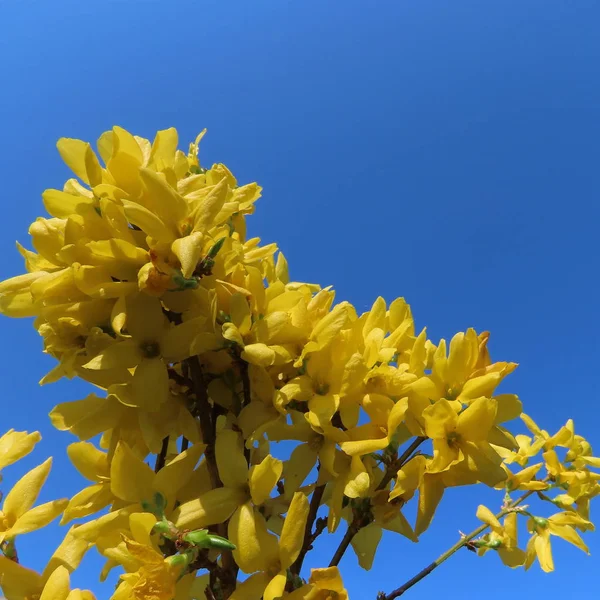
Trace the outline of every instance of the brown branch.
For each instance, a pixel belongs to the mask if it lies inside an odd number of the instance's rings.
[[[201,366],[199,362],[198,357],[194,356],[186,360],[189,367],[191,377],[193,384],[193,388],[196,398],[196,404],[203,441],[206,446],[205,455],[207,467],[213,488],[223,487],[220,478],[216,462],[215,449],[216,432],[215,427],[216,423],[213,422],[210,404],[208,397],[206,384],[205,384]]]
[[[401,586],[388,594],[381,592],[377,595],[377,600],[394,600],[403,594],[417,583],[423,579],[454,554],[462,547],[468,547],[471,542],[488,528],[488,525],[484,523],[468,535],[462,536],[460,540],[444,553],[436,560],[423,569]],[[498,520],[512,511],[534,492],[528,491],[517,499],[511,502],[496,515],[495,515]]]
[[[325,483],[315,487],[311,498],[302,547],[297,559],[290,568],[292,574],[299,575],[306,555],[312,548],[312,544],[325,528],[326,520],[316,524],[314,534],[312,529],[317,517],[317,513],[321,503],[325,488]]]
[[[169,436],[167,436],[162,440],[162,444],[160,452],[157,456],[154,469],[155,473],[162,469],[165,465],[169,442]]]
[[[329,564],[329,567],[337,566],[350,544],[353,538],[359,530],[360,528],[355,518],[349,525],[347,530],[339,545],[332,558]]]
[[[350,523],[346,532],[329,564],[330,567],[337,566],[350,544],[352,540],[359,530],[373,521],[371,516],[363,514],[355,513],[353,519]],[[416,438],[404,452],[395,460],[388,467],[382,479],[377,487],[377,490],[383,490],[393,478],[397,472],[411,457],[413,452],[428,438],[420,436]]]
[[[205,596],[207,600],[216,600],[216,598],[210,586],[207,586],[204,591],[205,592]]]
[[[213,489],[223,486],[218,470],[215,453],[216,431],[216,417],[211,407],[200,363],[197,356],[186,359],[193,384],[193,388],[196,398],[196,405],[203,441],[206,446],[204,454]],[[215,568],[210,570],[210,585],[211,591],[215,589],[217,579],[219,578],[222,598],[227,599],[236,588],[238,567],[233,558],[231,551],[223,551],[221,555],[222,567],[218,572]],[[217,532],[223,537],[227,537],[227,523],[218,525]]]
[[[242,384],[242,389],[243,397],[242,408],[250,404],[251,400],[251,390],[248,370],[249,366],[247,362],[240,358],[239,361],[239,367],[241,376]]]

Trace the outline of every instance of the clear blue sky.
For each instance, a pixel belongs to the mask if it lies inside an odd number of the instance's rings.
[[[408,298],[419,325],[427,325],[432,338],[447,337],[470,326],[492,330],[492,356],[521,363],[503,389],[520,394],[530,414],[551,430],[573,416],[578,430],[600,449],[598,364],[600,355],[598,226],[600,222],[598,160],[600,145],[600,4],[594,0],[414,1],[397,0],[79,1],[0,0],[1,148],[3,230],[0,241],[2,279],[22,272],[14,241],[27,242],[27,225],[42,212],[41,193],[46,187],[60,187],[68,174],[54,147],[60,135],[91,140],[116,123],[149,138],[156,129],[177,126],[185,146],[202,127],[210,130],[200,152],[204,163],[226,162],[241,182],[259,181],[265,192],[249,225],[251,233],[279,243],[290,263],[293,279],[331,284],[363,312],[378,295]],[[46,415],[57,402],[84,396],[88,388],[72,381],[39,389],[37,381],[51,366],[29,321],[1,321],[0,368],[4,428],[40,429],[45,437],[27,466],[55,454],[55,467],[44,498],[71,494],[82,486],[64,455],[71,436],[53,431]],[[600,535],[586,536],[593,554],[590,559],[560,541],[554,544],[557,572],[546,576],[536,566],[529,572],[507,570],[491,555],[481,560],[465,550],[406,596],[411,599],[485,597],[490,600],[551,590],[551,596],[574,598],[596,588]],[[375,568],[362,572],[350,553],[341,564],[353,600],[374,599],[378,589],[394,589],[454,542],[458,531],[475,527],[474,509],[482,499],[497,507],[501,497],[468,489],[449,494],[432,527],[416,547],[403,539],[385,538]],[[41,568],[59,535],[52,528],[46,535],[25,537],[20,545],[24,563]],[[91,555],[72,580],[106,600],[112,591],[92,578],[99,561]],[[335,543],[321,540],[313,557],[320,567],[328,562]],[[13,480],[14,469],[6,471],[7,485]]]

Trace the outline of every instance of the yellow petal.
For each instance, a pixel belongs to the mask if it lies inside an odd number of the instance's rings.
[[[370,485],[370,478],[360,457],[354,456],[351,460],[351,466],[348,474],[344,492],[348,497],[353,498],[364,497],[367,495]]]
[[[33,506],[47,478],[51,468],[52,462],[52,458],[48,458],[45,462],[31,470],[18,481],[4,499],[3,511],[6,515],[16,520]]]
[[[84,205],[91,205],[93,201],[86,197],[71,194],[61,191],[53,189],[48,189],[43,192],[42,196],[44,205],[48,213],[54,217],[61,218],[67,218],[77,213],[80,207]]]
[[[57,147],[62,158],[69,168],[83,181],[94,187],[102,182],[102,171],[98,160],[89,143],[76,139],[66,138],[62,138],[57,142]]]
[[[262,600],[264,592],[271,578],[269,573],[259,572],[252,575],[242,582],[238,584],[234,592],[230,597],[230,600]],[[204,594],[204,589],[202,589],[200,593]],[[202,598],[202,596],[197,597]]]
[[[237,546],[233,553],[236,562],[245,573],[252,573],[260,570],[268,571],[271,565],[276,563],[278,555],[277,538],[268,532],[264,517],[254,509],[249,502],[239,507],[229,521],[228,530],[228,539]]]
[[[130,222],[138,227],[148,235],[157,241],[171,243],[175,238],[175,234],[162,222],[160,218],[151,211],[140,204],[127,200],[122,200],[126,217]]]
[[[317,323],[312,332],[310,337],[310,341],[305,348],[304,352],[321,350],[329,345],[337,336],[348,321],[349,315],[349,307],[348,303],[342,303],[337,306]]]
[[[375,553],[382,536],[382,528],[378,525],[374,523],[360,529],[356,535],[352,539],[351,544],[357,556],[359,564],[364,570],[370,570],[373,564]]]
[[[12,536],[27,533],[41,528],[47,525],[62,513],[65,509],[69,502],[66,498],[61,500],[57,500],[40,505],[26,512],[18,518],[10,530]]]
[[[253,343],[245,346],[241,356],[246,361],[252,364],[265,367],[273,365],[276,359],[276,353],[272,348],[263,343]]]
[[[551,572],[554,570],[554,566],[549,535],[535,535],[534,547],[541,567],[544,572]]]
[[[372,307],[367,316],[367,318],[363,327],[363,337],[367,337],[369,333],[376,328],[382,330],[385,328],[386,309],[386,305],[385,301],[382,297],[378,297]]]
[[[154,473],[152,469],[134,454],[127,444],[119,442],[116,448],[112,459],[110,471],[111,479],[111,489],[113,494],[125,501],[135,503],[152,500],[153,490]]]
[[[112,503],[115,499],[111,491],[109,483],[100,483],[85,488],[71,497],[60,522],[61,525],[68,523],[72,520],[90,515],[95,513]]]
[[[77,470],[87,479],[95,482],[100,480],[100,478],[108,478],[109,474],[108,458],[107,454],[96,448],[93,444],[86,442],[78,442],[68,446],[67,452],[71,461]]]
[[[119,367],[131,368],[137,365],[141,358],[141,355],[136,343],[130,340],[126,340],[112,344],[106,348],[96,356],[82,366],[87,369],[98,370],[111,369]]]
[[[74,535],[76,527],[71,527],[63,539],[61,543],[52,555],[42,575],[46,580],[52,572],[60,565],[64,566],[71,572],[77,568],[91,544],[85,540]]]
[[[58,404],[50,413],[50,419],[54,427],[61,431],[71,431],[81,439],[89,439],[101,432],[111,429],[118,421],[120,417],[119,410],[121,406],[117,398],[101,398],[91,393],[85,399]]]
[[[197,205],[193,215],[194,223],[194,232],[198,231],[205,232],[213,226],[214,219],[221,209],[226,200],[229,190],[227,181],[225,178],[215,185],[209,193],[201,198]]]
[[[567,525],[562,526],[558,526],[553,523],[552,520],[549,520],[548,529],[550,533],[561,538],[575,546],[587,554],[589,554],[589,550],[579,534],[575,530],[574,528]]]
[[[270,496],[273,489],[281,477],[283,469],[283,462],[268,455],[262,462],[251,467],[249,478],[250,492],[253,503],[257,506],[265,502]]]
[[[415,527],[415,533],[418,537],[428,528],[433,518],[435,511],[441,500],[445,488],[440,477],[434,475],[424,477],[419,489],[419,500],[417,516],[417,521]]]
[[[161,358],[143,358],[135,370],[132,382],[132,388],[134,400],[137,406],[143,408],[152,412],[157,410],[162,404],[168,400],[169,394],[169,378],[167,368]]]
[[[294,495],[286,516],[279,541],[279,547],[281,564],[281,568],[285,570],[291,566],[299,555],[303,542],[309,510],[309,503],[307,497],[301,492],[296,492]]]
[[[287,575],[285,571],[280,572],[272,578],[264,592],[264,600],[275,600],[279,598],[283,595],[285,588],[287,580]]]
[[[452,405],[446,399],[441,399],[434,404],[426,408],[423,412],[423,417],[425,424],[425,429],[426,435],[432,439],[442,439],[446,438],[448,432],[453,431],[456,427],[458,420],[456,412]]]
[[[167,225],[174,231],[177,224],[180,221],[187,215],[188,209],[188,205],[185,199],[173,188],[169,184],[163,174],[160,174],[148,168],[141,168],[139,173],[149,198],[151,199],[153,212]]]
[[[224,487],[214,489],[204,493],[198,498],[191,500],[180,505],[173,515],[173,520],[178,528],[193,529],[202,528],[209,525],[223,523],[229,518],[239,505],[246,500],[246,493],[242,490]]]
[[[296,492],[315,465],[318,455],[317,451],[306,444],[299,444],[291,453],[289,459],[284,463],[283,477],[285,481],[285,490],[286,498],[291,498],[292,494]]]
[[[206,446],[202,444],[194,444],[171,461],[156,474],[154,482],[154,489],[162,494],[167,498],[174,498],[177,493],[189,480]]]
[[[18,432],[11,430],[0,437],[0,470],[22,458],[31,452],[36,444],[41,440],[41,436],[39,432],[34,432],[29,434],[26,432]]]
[[[39,593],[43,585],[42,577],[36,572],[26,568],[0,554],[0,583],[4,594],[8,600],[20,600],[24,598],[29,598]]]
[[[195,232],[190,235],[176,239],[172,244],[171,248],[173,252],[179,260],[181,265],[181,270],[183,277],[190,278],[203,255],[204,241],[204,235],[200,232]]]
[[[476,514],[477,518],[495,530],[498,531],[502,530],[502,527],[500,523],[493,513],[486,507],[482,505],[479,505]]]
[[[243,488],[248,482],[248,466],[244,455],[243,444],[240,434],[229,429],[225,429],[217,434],[215,449],[216,459],[220,477],[226,487],[237,488]]]
[[[66,600],[97,600],[93,593],[87,590],[76,589],[71,591],[68,595]]]
[[[497,403],[497,410],[495,422],[496,424],[505,422],[519,417],[522,412],[522,403],[516,394],[501,394],[494,397]]]
[[[230,316],[232,321],[236,326],[242,335],[249,333],[252,323],[252,315],[248,301],[244,295],[240,293],[234,293],[230,299]]]
[[[473,401],[458,417],[458,423],[456,428],[456,432],[465,439],[472,441],[485,441],[491,428],[494,424],[496,418],[497,404],[496,400],[489,398],[482,397]]]
[[[397,478],[393,489],[389,496],[390,500],[400,497],[406,502],[411,499],[420,485],[424,475],[427,463],[427,459],[424,456],[420,455],[414,457],[405,464],[397,473]]]
[[[49,576],[39,600],[65,600],[69,594],[70,590],[70,580],[68,571],[64,566],[60,566]]]
[[[325,590],[329,590],[341,593],[345,592],[342,579],[339,571],[337,567],[324,568],[312,569],[309,582],[315,584],[320,589]]]
[[[150,160],[159,171],[164,167],[173,167],[178,144],[178,134],[176,128],[173,127],[157,132],[151,147]]]

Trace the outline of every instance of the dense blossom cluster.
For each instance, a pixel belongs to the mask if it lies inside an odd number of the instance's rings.
[[[570,421],[552,436],[523,414],[519,397],[495,390],[517,365],[490,360],[488,333],[470,330],[435,343],[416,327],[409,305],[401,297],[388,304],[381,297],[361,316],[349,302],[335,303],[332,289],[289,280],[287,261],[277,247],[246,235],[246,220],[262,190],[256,183],[241,185],[222,163],[204,169],[198,160],[199,135],[187,154],[179,150],[176,130],[159,131],[152,143],[116,126],[97,140],[102,163],[87,142],[61,138],[58,151],[77,177],[42,195],[49,218],[39,218],[30,226],[33,252],[19,245],[27,273],[0,283],[0,312],[13,317],[33,317],[46,351],[58,361],[41,383],[78,377],[96,386],[96,392],[81,400],[60,403],[49,415],[54,426],[79,438],[67,448],[73,465],[89,483],[72,498],[33,506],[51,467],[48,460],[25,475],[4,498],[0,519],[0,584],[7,599],[91,600],[91,591],[70,590],[69,575],[92,547],[107,559],[101,578],[117,567],[122,572],[112,600],[186,600],[192,598],[250,600],[348,598],[336,565],[349,546],[364,569],[371,568],[384,529],[416,542],[430,524],[447,487],[481,484],[499,489],[499,513],[480,506],[477,515],[484,526],[458,543],[482,553],[496,552],[507,566],[529,568],[537,558],[543,570],[552,571],[551,534],[588,551],[578,532],[590,530],[589,502],[600,490],[599,461]],[[18,537],[46,525],[59,516],[71,527],[41,575],[18,564]],[[304,574],[304,558],[320,534],[343,526],[345,535],[329,566]],[[10,431],[0,439],[0,469],[31,452],[40,435]],[[506,423],[521,418],[530,434],[512,435]],[[520,520],[530,535],[527,543],[516,534]],[[416,504],[414,523],[405,516],[405,506]],[[540,501],[536,509],[521,505],[527,496]]]

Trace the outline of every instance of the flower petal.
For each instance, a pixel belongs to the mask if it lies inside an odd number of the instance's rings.
[[[153,493],[154,472],[151,468],[135,455],[128,445],[123,442],[119,442],[116,447],[111,463],[110,473],[111,479],[111,490],[114,495],[127,502],[136,503],[151,500]]]
[[[299,555],[303,542],[309,510],[309,503],[307,497],[301,492],[296,492],[294,495],[286,516],[279,541],[279,548],[281,568],[285,570],[291,566]]]
[[[30,471],[17,482],[6,496],[4,501],[3,510],[4,514],[15,520],[20,517],[32,507],[36,500],[47,478],[51,468],[52,462],[52,458],[48,458],[45,462]]]

